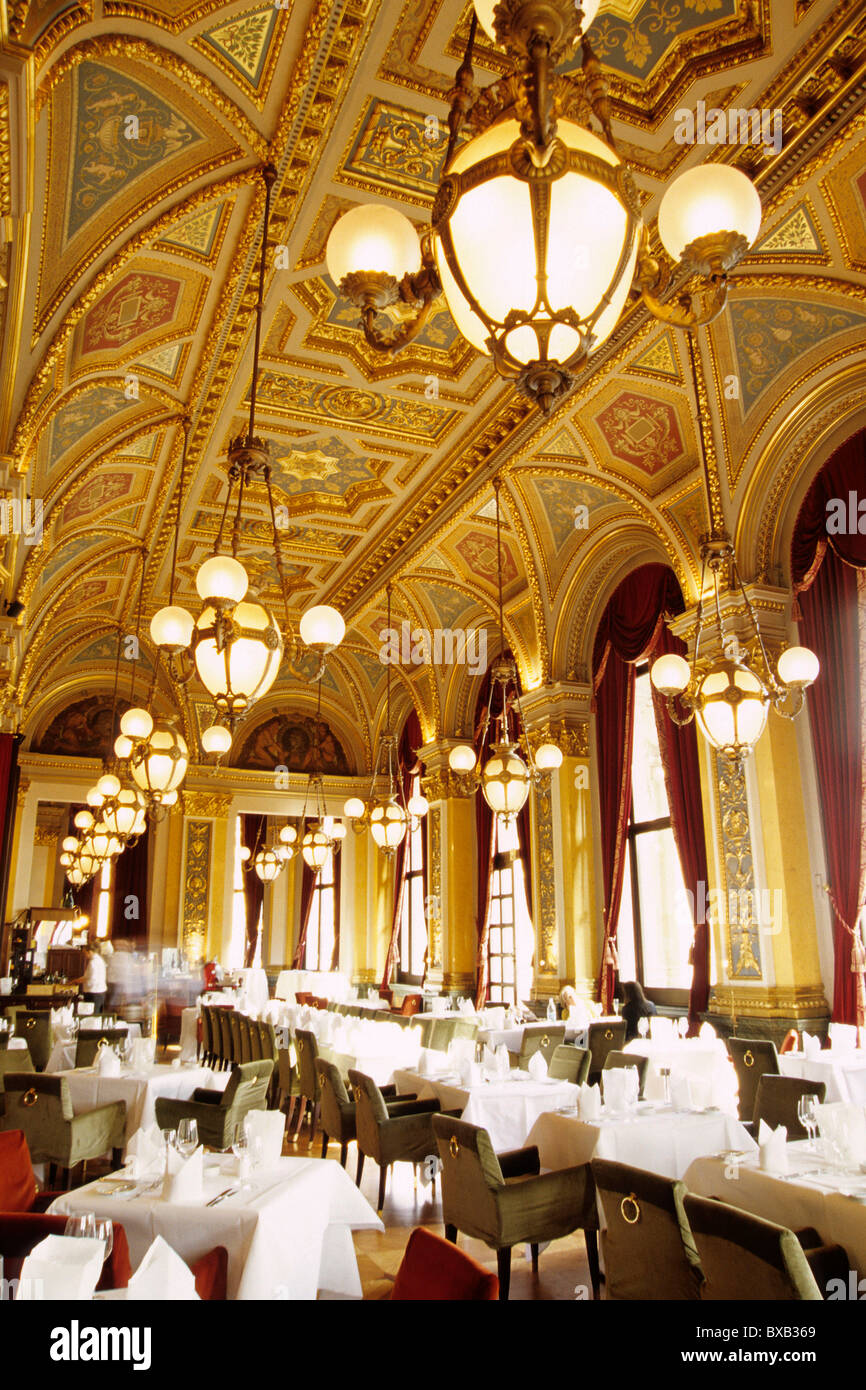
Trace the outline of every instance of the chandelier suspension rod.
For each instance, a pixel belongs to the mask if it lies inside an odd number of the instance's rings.
[[[706,493],[711,538],[727,538],[727,529],[724,518],[719,512],[715,503],[709,474],[708,453],[706,445],[706,428],[701,403],[701,396],[698,378],[697,353],[697,330],[686,332],[695,403],[701,459],[702,475]]]
[[[251,380],[249,422],[247,443],[251,448],[255,434],[255,417],[257,398],[257,383],[260,347],[265,273],[271,202],[271,191],[277,176],[277,172],[274,164],[266,163],[262,169],[262,178],[265,185],[265,200],[261,252],[259,268],[257,300],[256,306],[252,382]]]
[[[472,63],[474,44],[477,27],[477,14],[473,7],[470,23],[468,42],[463,60],[456,76],[454,89],[452,94],[452,105],[448,120],[450,135],[444,162],[442,168],[448,169],[461,131],[474,98],[474,77]]]
[[[130,701],[134,706],[134,695],[139,651],[141,639],[141,623],[143,603],[143,593],[146,570],[147,549],[142,545],[140,550],[141,560],[141,572],[137,607],[136,630],[136,645],[132,671],[130,695]]]

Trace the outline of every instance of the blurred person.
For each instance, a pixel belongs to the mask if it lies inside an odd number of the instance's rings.
[[[107,988],[107,971],[105,962],[102,956],[93,944],[89,943],[84,947],[85,965],[84,975],[78,981],[85,1001],[93,1003],[95,1014],[103,1014]]]

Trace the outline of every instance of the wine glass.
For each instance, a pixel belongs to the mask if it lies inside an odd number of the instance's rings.
[[[817,1128],[817,1097],[812,1094],[803,1094],[798,1101],[798,1118],[800,1122],[807,1131],[809,1151],[814,1151],[815,1146],[813,1133]]]
[[[64,1230],[64,1236],[72,1238],[96,1238],[96,1221],[93,1213],[68,1217]]]
[[[194,1152],[198,1145],[198,1136],[197,1121],[193,1118],[181,1118],[178,1123],[177,1129],[176,1146],[179,1151],[186,1159]]]
[[[638,1032],[641,1037],[644,1038],[648,1037],[650,1027],[648,1018],[642,1016],[638,1021]]]
[[[98,1240],[102,1241],[104,1248],[104,1252],[103,1261],[108,1260],[113,1248],[113,1223],[111,1219],[105,1218],[100,1218],[95,1220],[94,1236]]]
[[[236,1126],[231,1145],[231,1149],[237,1160],[238,1168],[238,1175],[242,1183],[242,1190],[246,1190],[249,1185],[248,1180],[250,1169],[250,1145],[246,1129],[243,1123]]]

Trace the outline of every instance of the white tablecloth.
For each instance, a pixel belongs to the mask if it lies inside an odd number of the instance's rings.
[[[670,1068],[671,1078],[684,1077],[698,1082],[699,1086],[692,1098],[692,1105],[713,1105],[732,1115],[737,1114],[737,1089],[736,1074],[721,1040],[705,1041],[699,1038],[673,1041],[662,1041],[638,1038],[627,1044],[624,1050],[628,1053],[648,1057],[650,1061],[644,1093],[646,1100],[661,1101],[664,1097],[664,1083],[660,1073],[660,1068]]]
[[[269,1000],[269,990],[266,971],[261,968],[245,968],[235,972],[240,982],[241,1006],[242,1012],[245,1005],[248,1009],[261,1010]]]
[[[442,1110],[461,1110],[463,1120],[486,1129],[495,1150],[501,1152],[522,1147],[534,1123],[543,1112],[574,1104],[579,1089],[567,1082],[555,1081],[535,1082],[521,1073],[512,1073],[512,1079],[484,1083],[467,1088],[456,1081],[443,1081],[422,1076],[418,1072],[397,1069],[393,1072],[398,1094],[415,1092],[419,1099],[438,1098]]]
[[[275,990],[275,997],[287,1000],[299,992],[307,993],[336,1002],[342,1002],[347,999],[351,988],[348,977],[340,972],[317,972],[298,970],[286,970],[280,972]]]
[[[45,1069],[46,1073],[55,1073],[75,1068],[76,1040],[71,1038],[57,1040],[54,1044]],[[129,1024],[120,1022],[114,1027],[126,1031],[128,1037],[134,1040],[141,1038],[141,1027],[139,1023]],[[85,1038],[90,1030],[83,1030]]]
[[[92,1212],[98,1217],[109,1217],[123,1225],[129,1245],[132,1265],[136,1268],[155,1237],[160,1234],[189,1265],[219,1245],[228,1250],[228,1297],[239,1300],[314,1300],[318,1294],[339,1298],[361,1298],[361,1285],[350,1231],[358,1229],[385,1230],[382,1223],[341,1166],[331,1160],[288,1158],[249,1179],[253,1190],[228,1197],[212,1208],[204,1203],[238,1181],[233,1157],[208,1157],[204,1199],[195,1205],[167,1204],[157,1194],[109,1195],[111,1187],[98,1182],[59,1197],[49,1210],[61,1214]]]
[[[198,1030],[199,1008],[196,1006],[183,1009],[181,1016],[180,1053],[181,1060],[193,1059],[197,1055],[198,1041]]]
[[[826,1086],[825,1103],[847,1102],[866,1107],[866,1055],[862,1051],[851,1053],[835,1053],[830,1049],[810,1058],[801,1053],[788,1053],[780,1056],[780,1067],[783,1075],[816,1082],[824,1082]]]
[[[704,1156],[693,1161],[684,1176],[688,1188],[698,1195],[717,1198],[760,1217],[795,1230],[811,1226],[817,1230],[824,1243],[837,1243],[843,1246],[849,1257],[850,1268],[857,1271],[858,1281],[866,1276],[866,1206],[863,1201],[844,1196],[837,1190],[840,1185],[862,1192],[866,1185],[862,1176],[829,1176],[825,1168],[817,1182],[810,1182],[809,1174],[823,1167],[821,1159],[809,1152],[805,1141],[787,1145],[789,1176],[782,1179],[760,1171],[754,1158],[735,1165],[717,1157]]]
[[[585,1163],[594,1157],[612,1160],[672,1178],[681,1178],[696,1157],[732,1149],[756,1152],[756,1145],[737,1119],[720,1113],[690,1114],[642,1107],[635,1118],[604,1119],[591,1123],[564,1115],[544,1114],[537,1120],[525,1143],[538,1146],[542,1169],[560,1169]]]
[[[175,1068],[169,1065],[157,1064],[140,1073],[116,1077],[99,1076],[93,1069],[74,1070],[58,1073],[67,1079],[73,1108],[77,1114],[123,1099],[127,1107],[126,1143],[140,1127],[155,1123],[154,1103],[157,1097],[189,1099],[197,1088],[224,1090],[230,1072],[216,1073],[199,1066]]]

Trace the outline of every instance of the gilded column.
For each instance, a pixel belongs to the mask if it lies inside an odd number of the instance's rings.
[[[428,815],[428,899],[426,904],[428,937],[428,982],[431,989],[439,988],[461,995],[473,995],[476,986],[477,936],[477,851],[474,796],[471,781],[453,772],[448,763],[449,751],[459,740],[443,741],[423,747],[421,754],[427,773],[423,783],[424,794],[430,803]]]
[[[228,794],[186,790],[182,794],[184,815],[183,826],[183,883],[180,944],[186,958],[192,963],[200,963],[213,954],[225,954],[223,909],[225,873],[231,874],[233,866],[227,843],[227,819],[232,797]]]

